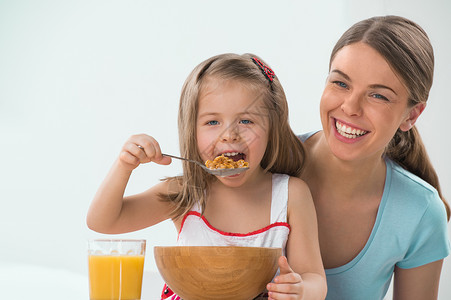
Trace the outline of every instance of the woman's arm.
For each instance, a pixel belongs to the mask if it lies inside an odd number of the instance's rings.
[[[434,300],[438,298],[438,289],[443,260],[439,260],[419,267],[408,269],[403,269],[395,266],[394,277],[394,281],[393,300]]]

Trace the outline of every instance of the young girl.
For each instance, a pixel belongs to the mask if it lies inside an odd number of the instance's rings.
[[[171,218],[178,232],[178,245],[204,246],[208,245],[227,246],[282,247],[284,255],[279,260],[280,273],[267,287],[269,299],[324,299],[326,294],[326,282],[319,249],[316,215],[309,189],[299,176],[303,166],[304,152],[302,145],[289,127],[287,103],[283,89],[273,71],[255,55],[222,54],[211,58],[198,65],[189,76],[183,87],[179,109],[179,134],[181,155],[190,159],[205,162],[223,154],[235,160],[242,159],[249,163],[249,169],[243,173],[226,177],[218,177],[208,174],[197,165],[183,161],[183,175],[170,178],[137,195],[124,197],[124,190],[132,172],[139,164],[151,162],[166,165],[171,163],[171,159],[163,155],[159,145],[152,137],[142,134],[133,136],[125,143],[119,156],[93,200],[87,218],[88,227],[102,233],[122,233],[141,229]],[[161,297],[177,299],[167,287]]]

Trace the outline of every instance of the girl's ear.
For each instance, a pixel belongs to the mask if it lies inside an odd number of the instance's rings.
[[[419,103],[410,108],[405,120],[401,123],[399,129],[402,131],[407,131],[411,129],[414,125],[416,122],[418,118],[424,110],[426,106],[426,103]]]

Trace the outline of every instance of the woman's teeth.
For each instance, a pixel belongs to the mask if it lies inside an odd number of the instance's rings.
[[[336,120],[335,126],[336,124],[336,128],[339,134],[347,138],[353,139],[363,135],[367,133],[367,131],[362,130],[350,127],[337,121]]]

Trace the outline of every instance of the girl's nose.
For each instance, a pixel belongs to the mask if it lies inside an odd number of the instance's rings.
[[[347,95],[344,100],[341,106],[342,111],[346,114],[350,116],[361,116],[362,114],[362,104],[361,102],[363,98],[363,96],[357,93],[352,93],[348,95]]]
[[[222,133],[220,139],[224,142],[234,142],[238,141],[240,136],[239,133],[238,126],[234,124],[231,124],[227,126],[227,127]]]

